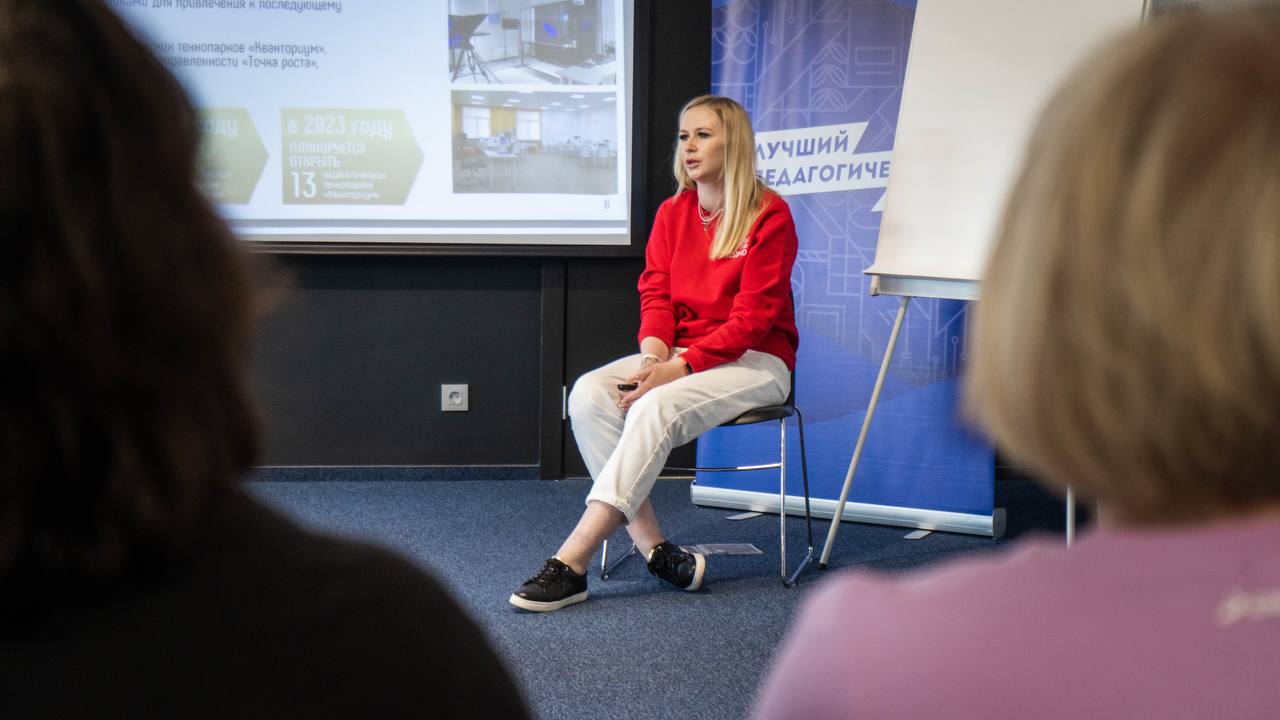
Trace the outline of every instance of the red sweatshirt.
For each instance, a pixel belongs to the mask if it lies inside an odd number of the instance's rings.
[[[638,339],[652,336],[663,340],[670,347],[688,347],[683,357],[696,372],[739,359],[748,349],[774,354],[794,369],[798,339],[790,286],[791,271],[797,254],[797,236],[788,205],[781,197],[769,192],[764,209],[750,230],[745,247],[728,259],[712,260],[708,257],[716,223],[704,230],[698,214],[696,190],[685,190],[665,201],[658,210],[646,252],[646,268],[637,284],[641,295],[641,323]]]

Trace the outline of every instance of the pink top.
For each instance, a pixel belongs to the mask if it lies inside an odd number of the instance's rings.
[[[1158,530],[1099,530],[1067,549],[1060,540],[1033,540],[1001,555],[967,559],[930,571],[896,578],[862,572],[844,572],[824,583],[806,599],[765,684],[756,711],[756,718],[930,718],[953,717],[1065,718],[1280,718],[1280,520],[1273,517],[1230,524]]]
[[[696,372],[739,359],[748,349],[773,354],[794,369],[798,337],[790,292],[792,268],[797,254],[797,234],[786,201],[771,192],[743,244],[734,256],[714,261],[708,257],[716,223],[704,228],[699,218],[696,191],[686,190],[665,201],[659,208],[646,250],[646,268],[638,282],[641,298],[641,323],[638,340],[654,335],[671,347],[688,347],[682,356]]]

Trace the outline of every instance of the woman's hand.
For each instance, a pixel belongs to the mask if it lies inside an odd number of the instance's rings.
[[[618,405],[625,410],[645,394],[652,389],[686,376],[685,364],[677,355],[664,362],[650,363],[644,365],[626,381],[638,384],[636,389],[622,395]]]

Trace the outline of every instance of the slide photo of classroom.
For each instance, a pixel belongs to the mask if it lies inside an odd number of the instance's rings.
[[[464,84],[556,84],[611,85],[617,82],[618,59],[622,54],[617,42],[615,29],[620,0],[566,0],[550,2],[531,0],[449,0],[448,37],[450,82]]]
[[[611,195],[618,192],[618,157],[616,93],[537,92],[504,90],[453,91],[453,138],[452,175],[454,193],[564,194]]]

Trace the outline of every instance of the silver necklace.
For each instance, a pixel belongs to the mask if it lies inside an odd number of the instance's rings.
[[[721,213],[723,211],[723,207],[709,213],[704,210],[700,203],[697,204],[699,217],[703,227],[704,231],[707,230],[711,222],[715,220]]]

